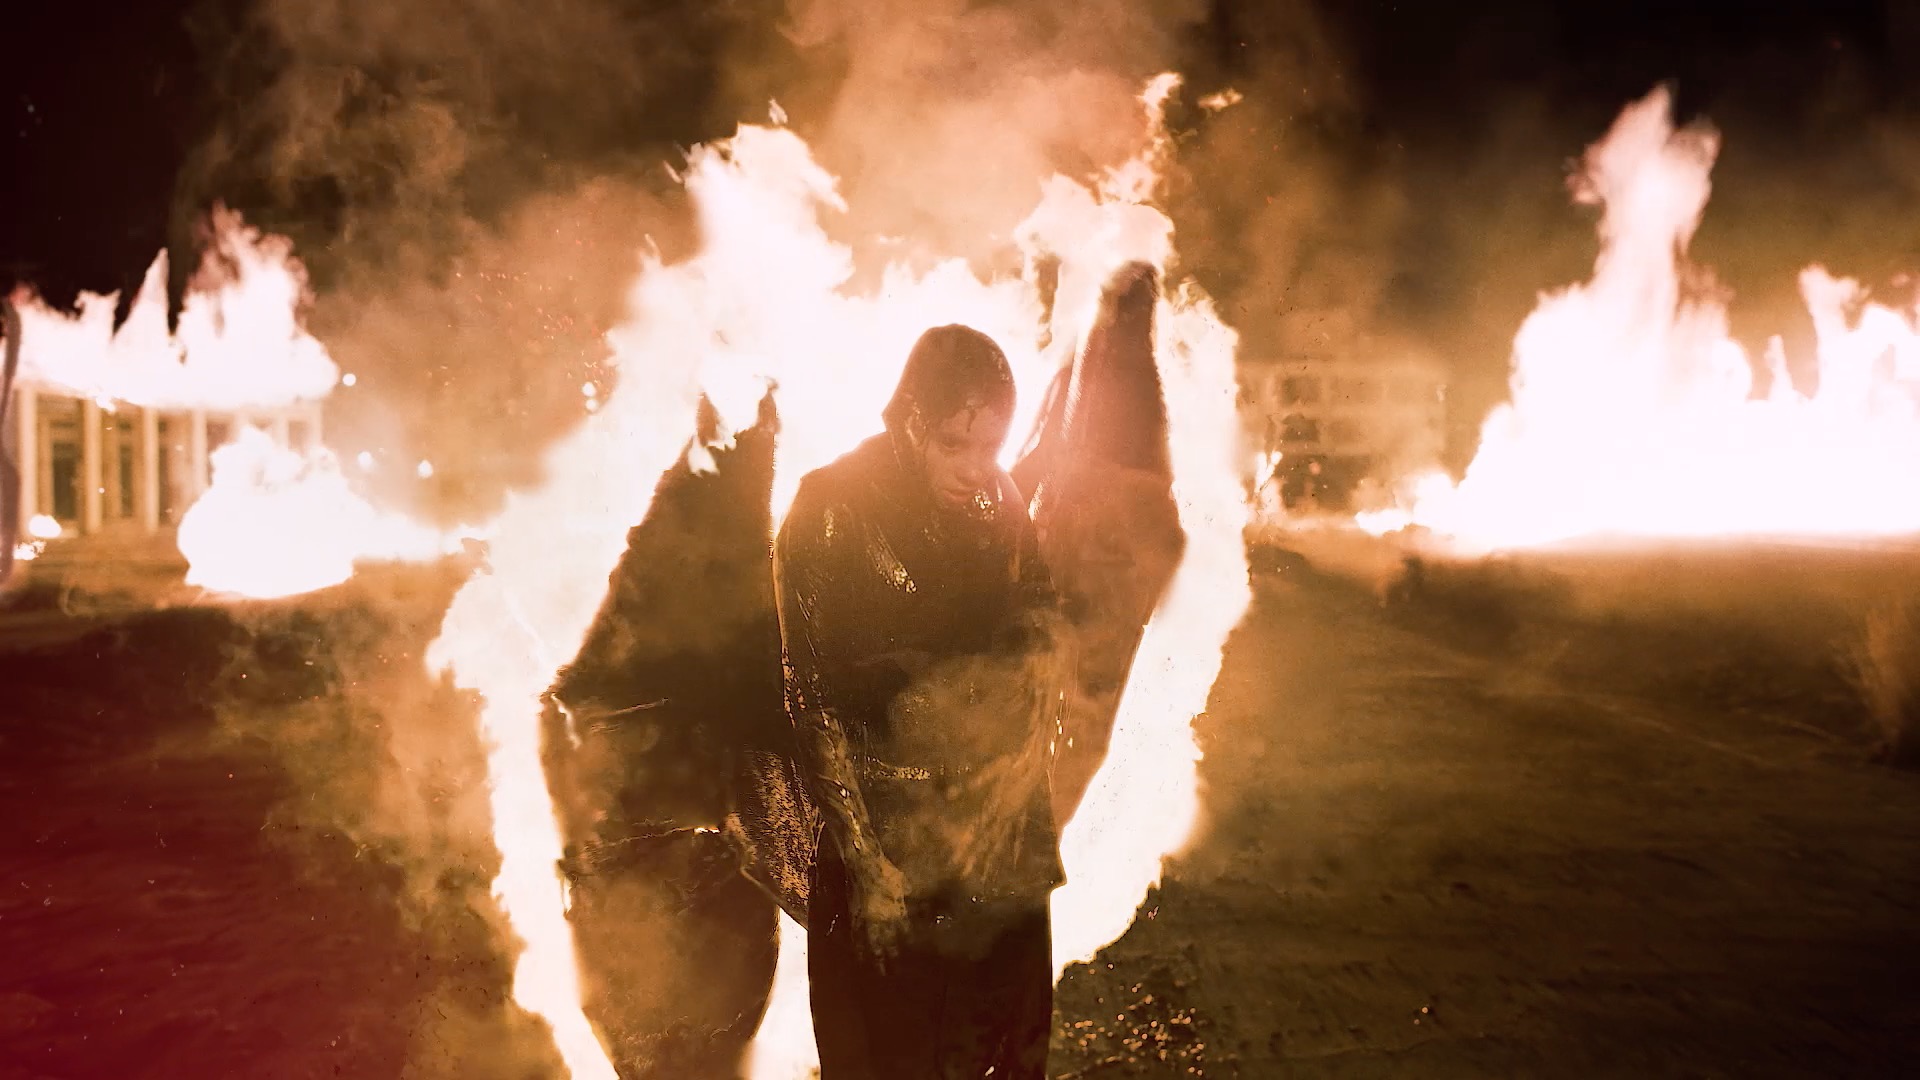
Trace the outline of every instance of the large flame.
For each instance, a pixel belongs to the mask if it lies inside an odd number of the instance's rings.
[[[459,550],[463,535],[430,528],[402,515],[379,511],[353,491],[330,451],[291,449],[251,426],[211,454],[212,484],[189,508],[178,529],[176,543],[189,562],[186,582],[217,592],[260,598],[288,597],[345,582],[361,560],[427,561]]]
[[[167,320],[168,261],[164,250],[155,258],[129,307],[127,319],[117,330],[112,324],[118,296],[81,293],[75,314],[59,312],[29,293],[16,298],[22,322],[21,380],[29,385],[74,396],[155,408],[240,410],[273,408],[326,397],[340,377],[325,349],[301,326],[300,311],[307,294],[306,274],[285,238],[264,234],[246,225],[237,213],[217,208],[210,218],[211,246],[185,292],[176,330],[169,332]]]
[[[1591,281],[1545,297],[1515,341],[1511,402],[1489,416],[1476,457],[1458,487],[1425,479],[1413,503],[1412,521],[1479,547],[1515,547],[1599,534],[1654,536],[1878,534],[1920,532],[1920,409],[1920,338],[1915,334],[1916,312],[1872,304],[1858,284],[1810,267],[1799,282],[1818,334],[1818,379],[1810,394],[1795,388],[1778,338],[1765,355],[1766,382],[1756,388],[1755,366],[1729,335],[1724,299],[1686,260],[1686,248],[1706,204],[1718,137],[1704,128],[1674,129],[1668,92],[1660,90],[1627,109],[1586,158],[1581,197],[1604,205],[1600,253]],[[1389,515],[1362,523],[1376,530],[1396,523]]]
[[[491,539],[491,572],[473,579],[456,598],[428,660],[483,696],[496,836],[503,860],[495,891],[521,940],[513,988],[515,1000],[550,1023],[562,1057],[575,1077],[607,1077],[613,1070],[581,1011],[578,972],[557,869],[562,842],[538,762],[538,696],[582,640],[631,525],[645,515],[655,481],[694,434],[696,402],[705,393],[736,430],[752,422],[763,388],[776,385],[782,425],[774,491],[775,518],[782,516],[803,474],[833,460],[879,429],[879,414],[913,342],[929,325],[966,322],[999,340],[1014,367],[1026,424],[1038,409],[1046,383],[1090,326],[1102,281],[1128,259],[1167,263],[1172,225],[1145,201],[1156,181],[1160,139],[1096,190],[1056,177],[1019,235],[1028,256],[1048,252],[1063,259],[1052,327],[1045,327],[1039,281],[1032,275],[983,281],[957,259],[918,273],[893,266],[870,291],[854,290],[852,252],[826,238],[819,215],[843,207],[834,182],[795,134],[777,127],[743,126],[733,139],[693,150],[684,177],[699,217],[703,247],[685,263],[645,262],[631,296],[631,319],[611,335],[619,381],[607,403],[548,455],[546,486],[511,497]],[[1106,766],[1063,845],[1070,883],[1055,899],[1059,962],[1086,958],[1125,931],[1165,857],[1185,842],[1197,808],[1191,718],[1203,708],[1228,634],[1249,602],[1231,333],[1196,289],[1172,290],[1160,303],[1159,343],[1174,443],[1175,491],[1191,541],[1178,578],[1140,653]],[[788,927],[772,1006],[756,1049],[756,1076],[797,1074],[812,1062],[801,939]],[[1168,75],[1151,84],[1146,99],[1157,124],[1160,104],[1178,83]]]
[[[121,326],[113,326],[118,296],[81,293],[74,313],[57,311],[29,292],[15,298],[21,316],[22,382],[41,392],[98,400],[108,410],[126,406],[264,419],[284,409],[320,402],[341,380],[338,368],[301,321],[308,295],[306,275],[288,240],[252,229],[234,212],[216,207],[209,220],[209,251],[185,290],[176,328],[169,330],[167,315],[168,259],[164,251],[151,264]],[[175,540],[189,564],[187,582],[218,592],[264,598],[294,595],[346,581],[361,560],[423,560],[456,550],[463,534],[432,529],[395,514],[378,511],[352,490],[333,454],[318,445],[284,446],[254,424],[231,425],[228,444],[210,448],[211,487],[194,500],[181,519]],[[59,523],[40,515],[15,556],[29,559],[60,534]]]

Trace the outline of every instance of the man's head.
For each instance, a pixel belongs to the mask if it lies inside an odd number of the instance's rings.
[[[998,500],[999,458],[1013,418],[1015,391],[1010,365],[1001,349],[987,336],[966,326],[950,325],[928,330],[914,346],[894,394],[884,413],[888,430],[909,450],[937,502],[949,510],[988,509]]]

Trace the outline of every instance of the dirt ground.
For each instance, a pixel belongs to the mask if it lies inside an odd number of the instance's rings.
[[[1637,619],[1578,610],[1493,581],[1484,604],[1439,591],[1395,605],[1282,557],[1269,559],[1202,726],[1205,823],[1127,937],[1061,983],[1056,1077],[1892,1076],[1909,1074],[1920,1025],[1920,777],[1870,762],[1866,726],[1829,649],[1703,623],[1695,612]],[[382,585],[235,614],[205,607],[108,621],[77,636],[36,630],[0,655],[0,821],[0,1080],[148,1077],[534,1077],[551,1068],[526,1020],[506,1002],[507,965],[492,945],[485,852],[473,850],[473,755],[444,744],[462,712],[417,673],[450,584],[435,580],[365,603]],[[381,727],[382,713],[338,704],[344,686],[447,719],[430,739]],[[353,763],[380,762],[412,780],[400,794]]]

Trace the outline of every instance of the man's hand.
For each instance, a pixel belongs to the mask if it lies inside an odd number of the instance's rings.
[[[855,876],[853,910],[858,928],[865,937],[867,947],[883,970],[898,951],[907,928],[906,885],[904,876],[890,860],[880,857],[868,868]]]

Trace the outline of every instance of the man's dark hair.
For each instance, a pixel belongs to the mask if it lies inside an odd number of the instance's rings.
[[[882,415],[889,431],[901,431],[915,406],[930,424],[969,408],[997,407],[1011,410],[1015,401],[1015,388],[1010,364],[999,346],[988,336],[965,325],[953,324],[927,330],[914,345],[895,391]]]

